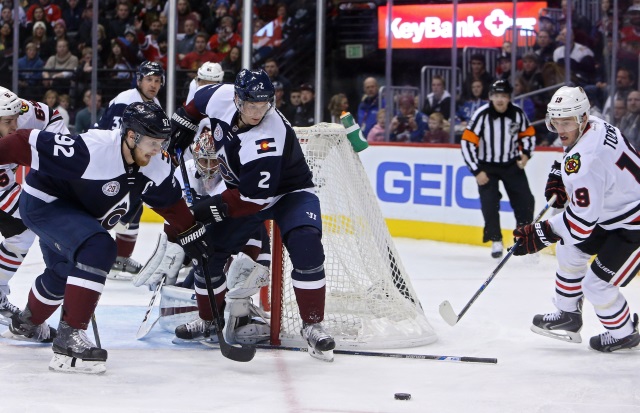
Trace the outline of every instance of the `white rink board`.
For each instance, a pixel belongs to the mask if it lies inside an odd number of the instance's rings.
[[[479,196],[475,178],[469,171],[462,157],[460,147],[437,147],[394,145],[370,145],[360,156],[385,218],[414,221],[430,222],[480,227],[484,226],[480,208]],[[531,189],[536,201],[535,208],[536,212],[545,205],[544,190],[550,167],[554,160],[561,160],[562,155],[561,151],[536,151],[525,168]],[[503,228],[515,228],[515,220],[505,191],[501,184],[502,199],[501,204],[501,223]]]

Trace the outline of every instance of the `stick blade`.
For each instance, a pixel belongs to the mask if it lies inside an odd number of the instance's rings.
[[[159,320],[159,317],[152,322],[143,322],[141,326],[139,328],[136,335],[136,340],[140,340],[144,338],[148,335],[155,325]]]
[[[222,333],[218,331],[217,335],[218,335],[220,349],[223,356],[231,360],[239,362],[247,362],[251,361],[254,357],[256,353],[256,347],[251,345],[242,345],[238,347],[228,344],[224,339]]]
[[[439,307],[439,312],[441,316],[450,326],[454,326],[458,322],[459,318],[457,314],[456,314],[448,300],[444,300]]]

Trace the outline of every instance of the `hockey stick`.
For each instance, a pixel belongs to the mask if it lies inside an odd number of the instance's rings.
[[[334,349],[333,354],[377,357],[390,358],[429,360],[438,361],[461,362],[474,363],[497,364],[497,358],[485,358],[462,356],[429,355],[419,354],[388,353],[386,352],[373,352],[349,350],[342,350]],[[257,349],[272,350],[295,351],[300,352],[308,352],[308,347],[282,346],[263,344],[256,344]],[[216,343],[208,343],[202,342],[207,346],[213,348],[220,348]]]
[[[155,289],[153,293],[142,322],[136,334],[136,339],[140,340],[146,336],[151,330],[155,325],[159,319],[159,317],[154,320],[153,322],[149,323],[149,316],[152,310],[157,296],[165,282],[166,277],[167,276],[163,275]]]
[[[230,344],[225,341],[223,334],[224,321],[219,312],[215,301],[215,297],[209,272],[208,265],[208,256],[204,254],[201,258],[202,269],[208,296],[209,302],[214,320],[213,320],[216,330],[216,334],[218,338],[221,351],[224,357],[235,361],[244,362],[250,361],[254,358],[256,351],[255,346],[243,345],[237,347]],[[178,148],[176,152],[180,160],[180,168],[184,183],[184,189],[188,203],[191,207],[193,200],[187,172],[184,163],[184,153]]]
[[[506,255],[474,295],[465,306],[459,314],[456,314],[448,299],[442,302],[439,307],[439,312],[442,317],[449,325],[454,326],[464,315],[475,301],[498,273],[513,254],[513,252],[521,243],[523,239],[518,239],[512,248],[511,247]],[[539,221],[555,201],[557,195],[553,195],[537,216],[534,219],[534,223]]]
[[[98,348],[102,348],[101,345],[98,329],[95,314],[94,312],[91,317],[91,322],[95,341]]]

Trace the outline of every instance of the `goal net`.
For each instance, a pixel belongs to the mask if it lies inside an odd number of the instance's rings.
[[[397,348],[423,345],[436,340],[435,332],[427,320],[392,240],[365,171],[358,156],[353,150],[342,125],[321,123],[312,127],[295,129],[313,177],[321,204],[323,227],[323,243],[326,259],[324,265],[326,276],[326,303],[324,325],[336,340],[337,348]],[[277,231],[274,227],[272,275],[273,279],[271,305],[272,343],[290,346],[305,346],[300,335],[301,321],[290,277],[292,265]]]

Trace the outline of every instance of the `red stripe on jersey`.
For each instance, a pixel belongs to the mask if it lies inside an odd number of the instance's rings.
[[[591,230],[585,230],[574,223],[568,218],[568,221],[570,226],[574,231],[584,235],[588,235],[593,231]]]
[[[21,187],[19,185],[13,188],[12,194],[8,197],[4,203],[0,205],[0,210],[2,210],[11,209],[8,207],[12,206],[15,200],[18,196],[20,192]]]
[[[571,286],[571,287],[560,283],[557,279],[556,282],[556,284],[559,288],[563,290],[574,291],[582,289],[581,284],[579,284],[575,286]]]
[[[22,262],[23,261],[15,261],[8,258],[6,256],[0,255],[0,262],[2,262],[13,265],[19,266]]]
[[[619,319],[608,321],[606,321],[601,318],[600,319],[601,323],[604,325],[617,325],[627,317],[629,313],[629,308],[627,308],[623,315],[618,318]]]
[[[633,259],[629,265],[627,265],[620,275],[618,275],[613,283],[614,287],[622,283],[627,276],[630,270],[634,269],[637,263],[640,258],[640,253],[636,253],[635,257]]]

